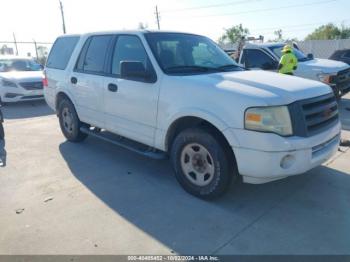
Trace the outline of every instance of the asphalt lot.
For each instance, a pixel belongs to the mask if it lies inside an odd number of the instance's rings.
[[[7,148],[7,167],[0,170],[0,254],[210,254],[350,254],[350,149],[343,147],[334,158],[323,166],[310,171],[306,174],[262,185],[250,185],[239,183],[224,197],[214,202],[205,202],[189,195],[177,184],[168,161],[154,161],[90,137],[81,145],[66,142],[59,128],[57,118],[44,102],[7,105],[4,109],[6,121],[5,127]],[[350,107],[350,94],[342,102],[343,137],[350,137],[350,112],[344,108]]]

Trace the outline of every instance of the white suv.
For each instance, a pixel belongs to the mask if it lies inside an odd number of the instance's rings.
[[[305,172],[329,159],[337,150],[340,137],[340,126],[337,103],[330,87],[319,82],[262,71],[247,71],[240,67],[211,40],[203,36],[182,33],[141,31],[122,31],[63,36],[57,39],[48,58],[44,91],[47,103],[57,112],[63,134],[69,141],[78,142],[91,135],[154,158],[170,157],[175,170],[176,178],[186,191],[201,198],[211,198],[221,195],[228,187],[231,181],[242,175],[245,183],[263,183]]]

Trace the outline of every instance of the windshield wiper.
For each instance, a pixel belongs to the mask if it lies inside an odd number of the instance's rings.
[[[312,60],[311,58],[305,57],[306,58],[302,58],[298,59],[298,62],[304,62]]]
[[[216,68],[219,69],[217,70],[224,71],[228,69],[235,69],[237,68],[242,69],[246,69],[238,65],[234,64],[226,64],[228,65],[224,65]]]
[[[218,71],[218,69],[217,68],[209,67],[200,66],[192,65],[187,65],[189,66],[184,65],[182,66],[174,66],[165,68],[166,71],[178,72],[185,71],[187,72],[188,71],[206,72],[211,71]]]

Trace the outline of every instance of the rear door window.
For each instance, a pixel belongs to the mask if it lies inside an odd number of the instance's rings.
[[[101,35],[99,36],[93,36],[90,41],[86,53],[83,65],[83,71],[87,73],[97,73],[97,74],[106,72],[105,71],[105,66],[106,56],[108,52],[109,46],[114,36],[110,35]]]
[[[78,35],[73,37],[66,37],[58,38],[55,42],[52,48],[46,64],[46,68],[51,68],[63,70],[66,68],[72,54],[77,43],[79,39]]]

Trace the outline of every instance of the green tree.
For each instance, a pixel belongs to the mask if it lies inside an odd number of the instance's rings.
[[[314,30],[314,32],[313,32],[306,37],[306,40],[322,40],[337,39],[341,39],[350,38],[350,27],[347,27],[343,25],[340,27],[337,26],[332,23],[328,23],[330,24],[323,25]]]
[[[283,38],[283,33],[282,29],[280,29],[275,31],[274,32],[274,36],[275,34],[277,38],[273,41],[280,42],[284,41]]]
[[[143,29],[147,29],[148,28],[148,24],[146,23],[140,22],[138,26],[138,29],[143,30]]]
[[[281,29],[279,29],[273,32],[276,37],[277,38],[268,40],[268,42],[296,42],[299,40],[296,38],[284,38],[283,35],[283,30]]]
[[[238,24],[240,25],[232,26],[231,28],[225,29],[224,28],[225,32],[220,38],[219,41],[221,43],[237,43],[242,37],[246,37],[249,33],[249,29],[243,27],[242,24]]]

